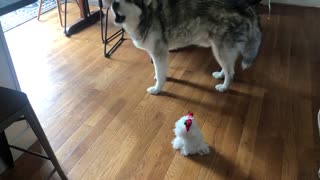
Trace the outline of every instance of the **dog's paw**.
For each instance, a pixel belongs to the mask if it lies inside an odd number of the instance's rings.
[[[224,74],[223,71],[219,71],[221,72],[218,71],[217,72],[213,72],[212,75],[215,79],[220,79],[224,78]]]
[[[159,94],[161,90],[156,88],[155,86],[151,86],[153,87],[149,87],[147,90],[149,93],[154,95]]]
[[[221,84],[219,84],[215,86],[215,89],[220,92],[224,92],[228,89],[225,85]]]

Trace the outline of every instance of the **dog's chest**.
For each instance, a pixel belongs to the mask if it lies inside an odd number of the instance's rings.
[[[146,43],[138,40],[134,40],[133,38],[133,42],[134,46],[140,49],[146,50],[146,49],[145,46],[146,48]]]
[[[133,39],[133,43],[137,48],[145,50],[149,52],[149,51],[153,51],[156,44],[155,45],[155,40],[154,36],[149,36],[144,40],[137,40],[133,38],[132,41]]]

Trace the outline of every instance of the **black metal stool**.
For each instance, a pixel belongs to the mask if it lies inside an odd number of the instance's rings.
[[[0,156],[6,164],[10,167],[14,167],[14,163],[10,149],[11,148],[18,150],[40,157],[51,161],[59,175],[60,175],[61,179],[66,180],[67,178],[62,169],[52,149],[42,128],[39,122],[25,93],[19,91],[8,89],[0,86]],[[39,141],[48,156],[49,157],[33,152],[14,146],[8,144],[4,131],[8,127],[12,124],[22,120],[26,120],[29,124]]]
[[[109,37],[107,37],[108,33],[108,16],[110,8],[111,7],[107,7],[106,9],[106,13],[105,28],[103,26],[103,17],[104,15],[102,10],[103,6],[102,0],[98,0],[99,4],[100,12],[100,18],[101,32],[101,36],[102,42],[104,45],[104,54],[106,58],[110,58],[111,54],[120,46],[125,39],[124,36],[124,29],[121,29],[116,32]],[[107,44],[113,40],[119,36],[120,36],[119,40],[107,51]]]

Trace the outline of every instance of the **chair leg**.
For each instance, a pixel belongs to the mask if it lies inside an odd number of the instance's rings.
[[[39,20],[40,18],[41,13],[42,5],[43,0],[39,0],[38,13],[37,19]]]
[[[104,35],[103,22],[103,16],[104,16],[102,8],[103,8],[103,5],[102,0],[98,0],[100,13],[100,24],[101,38],[103,44],[104,42],[104,37],[103,39]],[[106,18],[108,18],[108,16],[106,13]]]
[[[71,36],[67,33],[67,0],[65,0],[64,7],[64,33],[67,37]]]
[[[14,166],[14,162],[12,154],[10,150],[10,148],[4,131],[0,133],[0,156],[4,162],[9,168],[13,168]]]
[[[26,106],[25,111],[25,116],[27,121],[34,132],[43,148],[50,159],[56,170],[60,176],[62,180],[67,180],[67,177],[63,171],[57,159],[45,134],[37,117],[30,104],[29,102],[29,105]]]
[[[56,0],[57,9],[59,18],[59,21],[62,28],[64,26],[62,20],[61,12],[62,12],[61,4],[61,0]],[[43,0],[39,0],[39,3],[38,12],[37,18],[39,21],[40,17],[42,8],[42,4]]]
[[[56,0],[57,8],[59,19],[59,21],[62,28],[64,26],[62,20],[61,12],[62,12],[61,4],[61,0]]]

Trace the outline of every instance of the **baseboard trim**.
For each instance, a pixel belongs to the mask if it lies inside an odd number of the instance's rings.
[[[314,7],[316,7],[320,8],[320,0],[271,0],[271,3],[282,4],[292,5],[297,6]],[[263,0],[262,3],[264,4],[268,4],[269,0]]]

